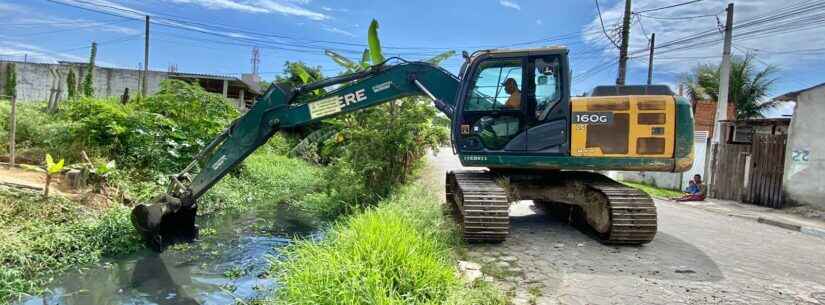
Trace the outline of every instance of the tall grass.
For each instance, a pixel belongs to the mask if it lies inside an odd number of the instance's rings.
[[[273,302],[287,304],[463,304],[470,299],[477,304],[503,304],[504,298],[490,287],[483,285],[466,287],[457,280],[453,247],[457,246],[457,238],[452,224],[444,218],[439,202],[420,185],[403,187],[396,195],[361,213],[343,220],[330,229],[326,239],[319,242],[305,241],[297,242],[288,249],[287,259],[283,261],[273,261],[273,267],[282,285]]]

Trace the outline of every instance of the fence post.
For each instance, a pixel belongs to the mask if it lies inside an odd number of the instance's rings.
[[[9,170],[15,166],[15,149],[16,141],[15,137],[16,131],[16,96],[12,95],[11,98],[10,122],[9,147]]]

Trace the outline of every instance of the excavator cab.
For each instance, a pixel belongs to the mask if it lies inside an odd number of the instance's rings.
[[[520,153],[567,154],[569,145],[568,140],[569,77],[567,58],[567,50],[563,48],[544,48],[529,50],[507,51],[485,51],[471,56],[462,76],[463,81],[459,90],[452,130],[455,148],[462,154],[472,154],[472,158],[481,159],[482,155]]]

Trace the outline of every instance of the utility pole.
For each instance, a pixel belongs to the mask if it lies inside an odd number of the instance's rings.
[[[706,178],[708,185],[713,185],[715,165],[717,161],[716,152],[721,141],[723,130],[720,122],[727,119],[728,98],[730,85],[731,53],[733,29],[734,4],[730,3],[727,8],[723,55],[720,71],[720,86],[718,96],[717,106],[713,131],[713,136],[710,150],[708,150],[709,156],[707,165]]]
[[[629,38],[630,34],[630,25],[632,13],[631,6],[631,0],[626,0],[624,16],[622,28],[622,39],[620,49],[618,75],[616,82],[617,85],[625,85],[627,63],[628,59]]]
[[[651,85],[652,84],[653,72],[653,61],[654,57],[655,39],[655,33],[652,33],[650,41],[649,52],[649,63],[648,72],[647,85]]]
[[[148,95],[148,84],[147,80],[149,65],[149,36],[150,16],[147,15],[145,18],[145,38],[144,55],[144,59],[143,74],[142,81],[141,92],[144,97]]]
[[[720,85],[717,104],[716,115],[716,120],[714,128],[713,140],[713,144],[719,144],[721,140],[721,136],[722,132],[721,127],[721,121],[726,120],[728,104],[731,67],[731,54],[733,27],[734,4],[730,3],[727,8],[727,16],[725,30],[723,56],[720,71]]]

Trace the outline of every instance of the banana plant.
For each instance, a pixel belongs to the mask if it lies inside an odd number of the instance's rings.
[[[377,20],[373,19],[368,30],[368,48],[363,51],[360,62],[356,62],[346,57],[331,50],[325,50],[325,54],[334,62],[344,68],[346,72],[351,73],[365,70],[371,66],[380,64],[385,61],[378,33],[379,24]],[[456,51],[450,50],[423,61],[437,65],[455,55]]]
[[[46,179],[44,189],[44,198],[47,198],[49,194],[50,186],[52,180],[54,176],[62,171],[64,167],[64,159],[62,159],[58,162],[54,162],[53,158],[50,154],[46,154],[45,159],[46,163],[45,167],[41,166],[36,166],[21,164],[21,166],[25,169],[45,173],[46,175]]]

